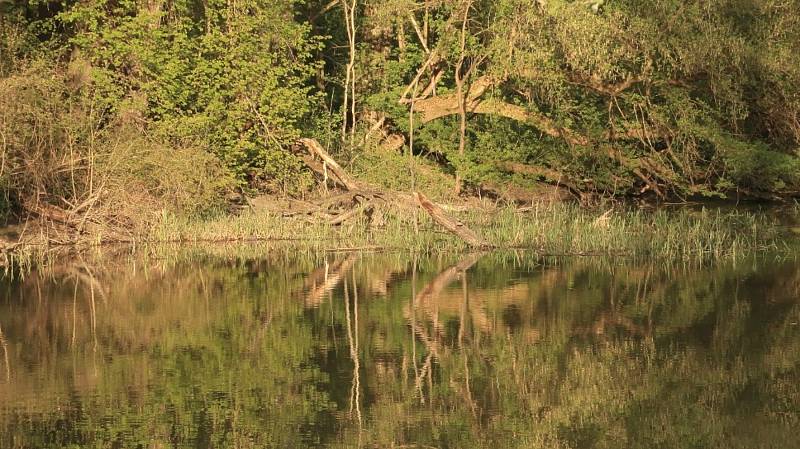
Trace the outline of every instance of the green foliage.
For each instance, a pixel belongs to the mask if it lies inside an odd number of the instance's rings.
[[[750,188],[780,191],[797,184],[800,179],[800,161],[797,157],[775,151],[764,143],[759,142],[749,144],[730,139],[724,148],[723,155],[728,171],[725,176],[730,179],[734,185]]]
[[[443,2],[420,9],[410,2],[366,2],[362,15],[358,63],[362,68],[359,92],[365,112],[380,111],[391,120],[387,128],[408,134],[408,104],[396,101],[429,59],[422,42],[436,55],[421,74],[420,91],[438,74],[435,93],[442,99],[455,91],[455,68],[462,57],[468,85],[483,77],[493,77],[493,87],[481,97],[527,109],[534,118],[511,127],[503,120],[487,120],[480,113],[468,114],[467,155],[457,155],[459,134],[455,106],[444,118],[414,125],[418,153],[432,155],[448,174],[456,172],[475,185],[505,177],[497,168],[498,162],[514,161],[548,168],[568,175],[579,188],[614,195],[654,191],[681,196],[698,194],[723,195],[737,187],[753,192],[791,193],[798,190],[797,148],[800,144],[798,105],[800,74],[788,58],[800,51],[799,10],[796,0],[769,2],[733,0],[707,5],[676,0],[636,0],[592,2],[553,0],[535,2],[505,0],[497,2],[470,1],[464,52],[460,48],[461,23],[466,2]],[[583,136],[584,143],[564,142],[556,130],[567,130],[574,136]],[[388,45],[385,40],[391,26],[397,46]]]
[[[406,149],[405,154],[388,152],[379,148],[374,148],[362,152],[357,155],[350,168],[351,172],[363,180],[372,184],[393,190],[409,192],[415,190],[422,191],[439,201],[446,201],[454,199],[451,178],[446,175],[431,161],[415,156],[411,163]]]
[[[376,136],[414,138],[414,153],[427,171],[418,184],[443,199],[454,174],[467,185],[465,192],[482,192],[486,186],[514,183],[528,188],[543,183],[566,185],[574,192],[608,195],[655,195],[662,199],[746,192],[758,196],[790,195],[800,190],[800,70],[795,60],[800,51],[800,5],[797,0],[724,0],[711,4],[681,0],[535,1],[524,0],[416,2],[409,0],[357,1],[355,46],[350,49],[341,5],[317,0],[174,0],[124,0],[60,1],[40,0],[33,2],[3,1],[0,13],[0,79],[19,80],[35,61],[49,60],[48,70],[62,86],[54,88],[40,78],[49,105],[61,104],[65,111],[48,110],[47,114],[80,118],[78,128],[56,133],[73,135],[76,146],[102,135],[159,150],[142,166],[189,172],[186,177],[170,175],[173,185],[148,184],[147,191],[180,191],[198,200],[180,200],[180,208],[195,211],[233,178],[241,191],[299,195],[313,187],[314,178],[292,150],[300,136],[315,137],[367,180],[390,187],[408,188],[409,157],[376,150]],[[355,60],[355,121],[342,119],[344,69],[352,54]],[[18,209],[31,189],[4,178],[3,210]],[[458,79],[464,79],[466,116],[465,153],[460,153]],[[53,196],[75,195],[76,188],[62,180],[49,182],[47,192]],[[416,92],[415,106],[439,110],[429,118],[418,108],[411,124],[409,96]],[[196,189],[208,168],[221,183]],[[31,104],[25,91],[9,91],[20,104]],[[340,139],[342,129],[354,131],[354,139]],[[138,170],[114,170],[116,177]]]
[[[200,213],[219,207],[224,193],[233,185],[232,179],[216,157],[196,147],[169,144],[147,136],[120,117],[109,118],[102,110],[102,97],[90,87],[79,85],[80,73],[37,62],[16,75],[0,79],[0,155],[4,162],[0,168],[0,188],[2,192],[4,219],[12,215],[39,215],[64,221],[65,217],[51,217],[48,208],[65,209],[66,219],[99,225],[113,225],[132,230],[155,219],[162,210],[192,214]]]
[[[269,2],[251,0],[231,4],[213,1],[202,6],[193,2],[177,2],[148,8],[136,2],[87,2],[77,4],[57,16],[61,24],[75,31],[70,41],[92,65],[92,78],[100,91],[109,111],[116,112],[133,98],[142,98],[139,113],[153,123],[154,131],[170,140],[187,141],[203,146],[223,160],[241,182],[247,181],[253,186],[290,191],[305,188],[310,180],[300,175],[303,171],[299,162],[288,150],[301,134],[300,127],[318,101],[306,82],[316,68],[310,56],[319,46],[319,40],[308,36],[308,27],[291,20],[293,1]]]

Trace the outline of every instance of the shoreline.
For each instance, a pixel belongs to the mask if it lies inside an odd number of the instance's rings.
[[[700,209],[651,210],[614,208],[604,209],[587,209],[568,203],[538,203],[524,209],[508,206],[481,209],[465,208],[449,212],[458,223],[474,231],[498,250],[524,250],[552,256],[647,257],[676,260],[705,260],[735,257],[756,252],[791,251],[782,225],[778,221],[763,214],[737,210],[727,211]],[[360,215],[338,224],[293,216],[287,217],[272,212],[245,209],[236,215],[223,214],[202,218],[165,214],[145,231],[121,239],[102,233],[73,236],[71,241],[46,241],[43,233],[36,234],[40,240],[9,242],[2,251],[3,265],[27,267],[43,264],[51,253],[78,253],[114,245],[145,246],[167,244],[261,244],[278,247],[287,245],[296,250],[329,252],[366,251],[406,251],[425,253],[474,251],[467,242],[441,228],[429,216],[388,210],[379,217]]]

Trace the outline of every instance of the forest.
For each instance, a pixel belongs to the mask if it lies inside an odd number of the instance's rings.
[[[683,202],[707,198],[790,199],[800,191],[800,5],[799,0],[307,0],[1,0],[0,5],[0,211],[7,223],[36,217],[67,223],[81,234],[93,226],[145,229],[168,214],[201,217],[230,212],[233,204],[263,198],[305,199],[329,188],[328,165],[314,171],[300,140],[318,142],[355,180],[399,192],[421,191],[436,200],[453,202],[476,197],[518,203],[548,196],[589,204],[608,199],[637,199],[648,202]]]

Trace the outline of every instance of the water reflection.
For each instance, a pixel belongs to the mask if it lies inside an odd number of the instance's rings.
[[[199,251],[161,259],[113,258],[95,264],[81,261],[22,279],[5,279],[0,294],[0,447],[487,447],[798,447],[793,430],[800,426],[800,272],[796,260],[759,260],[709,267],[691,267],[602,259],[543,260],[522,252],[420,257],[398,254],[212,256]]]

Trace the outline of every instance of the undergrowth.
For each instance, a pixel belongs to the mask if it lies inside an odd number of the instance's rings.
[[[164,210],[174,213],[198,214],[220,203],[224,191],[232,185],[232,180],[216,157],[197,145],[156,139],[147,133],[139,117],[123,112],[110,114],[97,99],[92,86],[78,85],[70,72],[34,62],[29,68],[0,80],[0,216],[7,223],[24,222],[32,228],[47,228],[50,240],[61,243],[86,239],[87,235],[102,233],[128,237],[149,228]],[[60,233],[59,228],[71,229]]]

